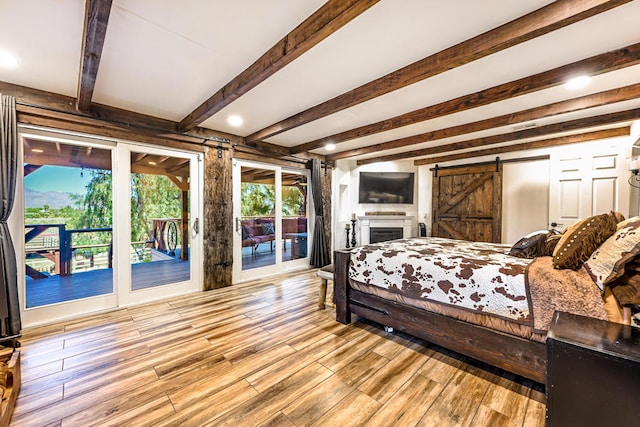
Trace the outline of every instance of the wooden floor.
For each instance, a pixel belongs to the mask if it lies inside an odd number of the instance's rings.
[[[406,335],[385,333],[379,325],[359,321],[347,326],[335,322],[333,309],[317,309],[319,281],[313,270],[274,279],[247,283],[227,288],[24,331],[22,351],[23,384],[12,421],[12,426],[201,426],[205,425],[254,426],[258,425],[287,426],[319,425],[336,426],[542,426],[544,422],[544,396],[541,386],[470,362]]]

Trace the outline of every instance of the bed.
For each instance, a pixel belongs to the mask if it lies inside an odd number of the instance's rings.
[[[624,323],[630,323],[629,303],[637,303],[637,292],[629,292],[629,278],[638,278],[638,273],[624,266],[637,264],[636,257],[640,251],[640,218],[636,217],[621,222],[610,214],[602,214],[578,222],[556,237],[545,231],[522,239],[535,242],[524,250],[531,258],[510,255],[516,246],[432,238],[411,238],[334,251],[334,294],[336,305],[336,319],[342,323],[350,323],[352,313],[541,383],[545,383],[546,367],[546,333],[555,311],[564,311],[580,315]],[[632,295],[623,305],[610,290],[625,281],[619,288]],[[549,242],[555,242],[556,247],[549,247]],[[532,254],[531,246],[538,248]]]

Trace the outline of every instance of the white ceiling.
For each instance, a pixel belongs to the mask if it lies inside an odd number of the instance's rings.
[[[179,122],[225,84],[232,80],[279,40],[325,3],[321,0],[114,0],[92,102]],[[446,0],[382,0],[306,53],[201,124],[202,127],[245,136],[370,81],[551,3],[537,0]],[[274,144],[290,147],[395,116],[639,42],[640,0],[636,0],[582,21],[267,139]],[[81,55],[85,1],[81,0],[44,0],[34,1],[0,0],[0,50],[14,54],[20,60],[17,69],[0,68],[0,81],[76,97]],[[560,86],[339,144],[338,151],[362,147],[433,130],[449,127],[640,82],[640,65],[597,76],[587,88],[570,93]],[[640,99],[534,121],[538,126],[608,112],[640,107]],[[436,141],[435,145],[513,131],[511,126]],[[234,113],[245,119],[241,127],[227,125],[227,118]],[[422,144],[374,154],[389,154],[421,148]],[[328,154],[323,148],[314,152]]]

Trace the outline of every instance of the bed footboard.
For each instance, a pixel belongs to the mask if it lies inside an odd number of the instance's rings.
[[[344,250],[334,251],[334,292],[336,307],[336,321],[345,324],[351,323],[352,312],[359,316],[393,328],[441,346],[541,383],[545,383],[546,365],[545,344],[509,335],[486,328],[395,302],[385,300],[379,297],[352,290],[348,283],[348,272],[351,252]]]

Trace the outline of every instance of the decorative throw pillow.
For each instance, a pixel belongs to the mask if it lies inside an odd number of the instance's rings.
[[[254,227],[247,224],[243,225],[242,224],[242,228],[248,237],[252,237],[256,235],[257,235],[255,230]]]
[[[274,234],[275,234],[275,231],[274,224],[269,222],[264,222],[266,223],[262,223],[262,225],[263,231],[265,235]]]
[[[614,219],[616,223],[619,223],[625,220],[625,218],[623,214],[617,211],[611,210],[609,213],[610,216]]]
[[[606,285],[624,274],[625,265],[640,253],[640,217],[633,217],[618,223],[616,232],[603,243],[591,256],[585,263],[585,267],[600,289],[603,290]]]
[[[546,239],[545,246],[545,248],[543,256],[553,256],[553,251],[554,253],[555,248],[562,237],[562,233],[559,232],[555,230],[553,230],[552,234],[548,235]]]
[[[569,268],[577,271],[583,264],[600,245],[616,231],[616,224],[613,218],[607,214],[601,214],[581,220],[567,228],[557,245],[553,253],[553,264],[555,268],[560,269]]]
[[[513,245],[509,254],[512,256],[523,258],[534,258],[539,256],[543,256],[545,249],[548,232],[547,230],[540,230],[526,235]]]
[[[628,274],[624,274],[623,276],[611,282],[609,286],[613,295],[620,305],[636,305],[640,304],[640,276]]]

